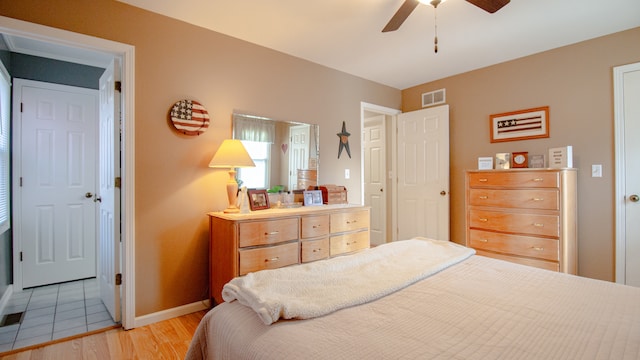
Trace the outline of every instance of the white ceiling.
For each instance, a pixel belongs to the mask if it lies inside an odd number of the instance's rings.
[[[439,51],[436,55],[433,50],[434,22],[434,8],[428,5],[419,5],[396,32],[381,33],[382,29],[405,0],[124,0],[120,1],[276,50],[373,81],[401,89],[573,43],[640,26],[640,0],[513,0],[498,12],[490,14],[463,0],[449,0],[437,7],[437,20]],[[10,51],[103,67],[107,65],[112,56],[70,47],[57,47],[42,41],[4,35]]]
[[[405,0],[218,0],[118,0],[126,3],[273,49],[367,79],[401,89],[554,48],[640,26],[640,0],[513,0],[498,12],[491,14],[463,0],[449,0],[437,7],[438,54],[434,53],[434,8],[428,5],[419,5],[396,32],[381,33],[382,28]]]

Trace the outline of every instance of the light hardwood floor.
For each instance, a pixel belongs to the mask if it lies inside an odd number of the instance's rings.
[[[0,359],[7,360],[66,359],[184,359],[190,342],[198,324],[206,312],[201,311],[127,331],[120,329],[113,329],[65,341],[57,342],[46,346],[19,351],[0,353]]]

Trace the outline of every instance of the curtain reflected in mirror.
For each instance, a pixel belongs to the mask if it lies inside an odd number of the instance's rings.
[[[244,168],[238,169],[237,177],[241,186],[245,186],[248,188],[267,189],[271,192],[288,192],[299,189],[305,189],[316,186],[319,167],[319,129],[317,125],[294,122],[283,121],[252,115],[234,113],[232,122],[233,130],[233,138],[241,140],[255,163],[256,168]]]

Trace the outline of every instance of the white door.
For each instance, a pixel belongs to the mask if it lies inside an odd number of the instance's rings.
[[[379,245],[387,242],[386,235],[386,223],[387,219],[386,206],[386,151],[385,144],[386,140],[384,115],[379,115],[365,120],[364,124],[362,140],[363,144],[364,180],[364,205],[370,207],[370,213],[371,217],[370,226],[370,241],[372,245]]]
[[[618,241],[623,241],[623,246],[619,247],[616,255],[618,266],[622,265],[622,269],[617,269],[617,280],[623,279],[625,284],[640,287],[640,164],[639,160],[640,154],[640,100],[640,63],[617,68],[616,101],[616,116],[622,116],[623,131],[622,138],[617,140],[623,143],[615,145],[621,146],[622,154],[616,155],[620,159],[617,163],[624,175],[622,184],[618,185],[617,193],[621,190],[621,195],[623,216],[619,216],[624,222],[624,233]]]
[[[120,93],[116,89],[116,83],[119,79],[120,73],[118,63],[115,59],[101,76],[99,83],[100,112],[99,143],[100,152],[99,157],[99,191],[97,199],[99,199],[99,225],[98,240],[99,246],[98,269],[98,278],[102,301],[115,322],[120,321],[120,284],[116,280],[116,275],[120,273],[120,189],[115,182],[120,176],[120,145]]]
[[[14,97],[19,97],[15,103],[21,103],[22,111],[19,115],[19,121],[15,126],[19,135],[19,163],[17,167],[20,179],[18,201],[20,201],[19,227],[21,255],[22,288],[92,277],[96,276],[96,207],[92,198],[96,188],[96,156],[97,92],[93,90],[19,79],[14,79]]]
[[[418,236],[422,236],[442,240],[449,240],[449,112],[448,105],[444,105],[401,114],[398,118],[398,191],[397,195],[398,201],[398,240],[403,240]]]
[[[297,189],[297,169],[303,170],[308,168],[309,154],[309,143],[310,127],[306,124],[301,126],[292,126],[290,129],[290,140],[289,149],[290,153],[289,160],[289,190]]]

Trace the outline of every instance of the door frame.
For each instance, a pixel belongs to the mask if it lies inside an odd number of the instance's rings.
[[[640,62],[614,67],[613,72],[614,98],[614,143],[615,183],[615,283],[626,284],[626,278],[625,274],[626,264],[626,214],[625,203],[626,189],[625,180],[626,176],[625,165],[625,125],[623,95],[624,73],[635,71],[640,71]]]
[[[131,45],[23,21],[11,18],[0,16],[0,32],[8,34],[46,42],[57,45],[71,46],[88,50],[110,54],[121,59],[122,89],[121,149],[122,153],[121,174],[122,183],[121,194],[121,221],[122,265],[121,269],[123,280],[121,297],[122,307],[122,326],[126,329],[135,328],[135,178],[135,47]],[[13,261],[19,259],[14,248]]]
[[[386,133],[386,147],[391,150],[391,157],[392,161],[387,163],[387,173],[392,173],[392,179],[397,179],[397,154],[397,116],[403,112],[401,110],[373,104],[365,102],[361,102],[361,112],[360,129],[364,129],[365,116],[366,112],[372,112],[391,117],[391,129],[396,132],[392,134]],[[390,194],[391,198],[391,206],[387,208],[387,214],[391,213],[391,229],[397,229],[397,181],[392,181]],[[360,204],[364,204],[364,176],[365,172],[364,167],[365,165],[363,156],[361,156],[360,171],[361,176],[360,181],[361,187],[360,200]],[[392,242],[397,240],[397,232],[392,230],[391,239]]]

